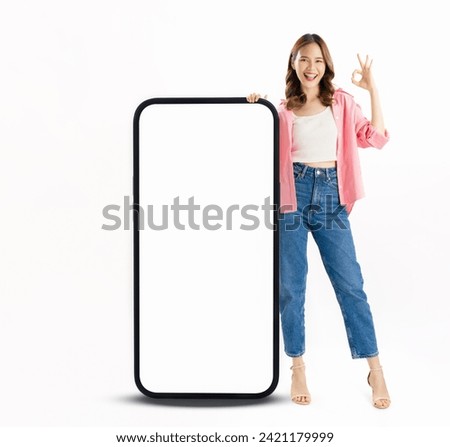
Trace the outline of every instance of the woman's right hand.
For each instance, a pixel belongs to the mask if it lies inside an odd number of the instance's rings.
[[[261,97],[262,96],[258,93],[250,93],[246,98],[248,102],[253,103],[258,101]],[[265,95],[263,99],[267,99],[267,95]]]

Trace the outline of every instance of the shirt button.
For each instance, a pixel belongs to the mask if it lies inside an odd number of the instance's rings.
[[[317,170],[317,175],[320,175],[321,171],[319,170]]]

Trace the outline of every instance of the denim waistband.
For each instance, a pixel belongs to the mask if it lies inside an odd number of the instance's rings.
[[[336,175],[337,167],[312,167],[304,164],[300,162],[293,162],[293,168],[295,172],[300,172],[302,177],[306,175],[316,176],[322,174],[324,174],[327,178],[331,175]]]

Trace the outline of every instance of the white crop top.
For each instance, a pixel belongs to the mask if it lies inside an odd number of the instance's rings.
[[[293,125],[293,141],[294,149],[292,152],[292,162],[313,162],[337,160],[336,152],[337,140],[337,127],[332,112],[331,107],[328,106],[325,110],[317,114],[306,116],[296,116]]]

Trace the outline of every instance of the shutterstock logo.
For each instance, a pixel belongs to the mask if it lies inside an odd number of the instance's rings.
[[[109,231],[121,229],[130,230],[134,212],[139,218],[138,229],[143,231],[146,227],[154,231],[161,231],[171,229],[190,231],[207,230],[211,231],[224,230],[238,230],[250,231],[258,229],[263,225],[266,229],[275,230],[277,223],[270,221],[275,214],[275,205],[270,203],[270,197],[264,198],[264,203],[260,205],[254,204],[232,204],[226,207],[215,204],[208,204],[203,207],[195,202],[194,196],[189,197],[186,203],[180,203],[180,196],[174,197],[171,204],[153,205],[142,206],[132,203],[129,196],[124,196],[123,209],[120,205],[114,204],[106,205],[103,209],[103,216],[109,223],[102,224],[102,229]],[[325,210],[319,205],[310,205],[293,213],[283,213],[283,206],[277,210],[281,225],[286,218],[285,225],[286,231],[295,231],[299,225],[307,226],[310,230],[320,229],[325,225],[325,229],[332,229],[334,224],[341,229],[347,229],[339,215],[343,210],[342,206],[332,208],[332,196],[327,194]],[[324,219],[314,219],[314,214],[323,214]],[[291,217],[288,224],[287,216]]]
[[[109,231],[121,228],[122,224],[125,230],[130,230],[131,215],[139,210],[139,230],[144,230],[146,224],[150,230],[160,231],[172,228],[180,230],[218,230],[222,229],[231,230],[237,229],[249,231],[257,229],[262,223],[269,229],[273,230],[274,226],[270,219],[275,206],[270,203],[270,197],[265,197],[263,205],[248,204],[241,206],[237,204],[232,204],[225,208],[216,204],[209,204],[203,207],[195,203],[194,196],[189,197],[187,203],[181,204],[179,196],[175,197],[170,205],[166,204],[159,206],[157,211],[154,205],[147,205],[146,209],[140,205],[133,206],[129,196],[124,196],[123,213],[123,220],[117,215],[111,214],[112,211],[120,212],[122,208],[118,205],[108,205],[103,208],[103,216],[114,223],[109,225],[103,224],[101,228]]]

